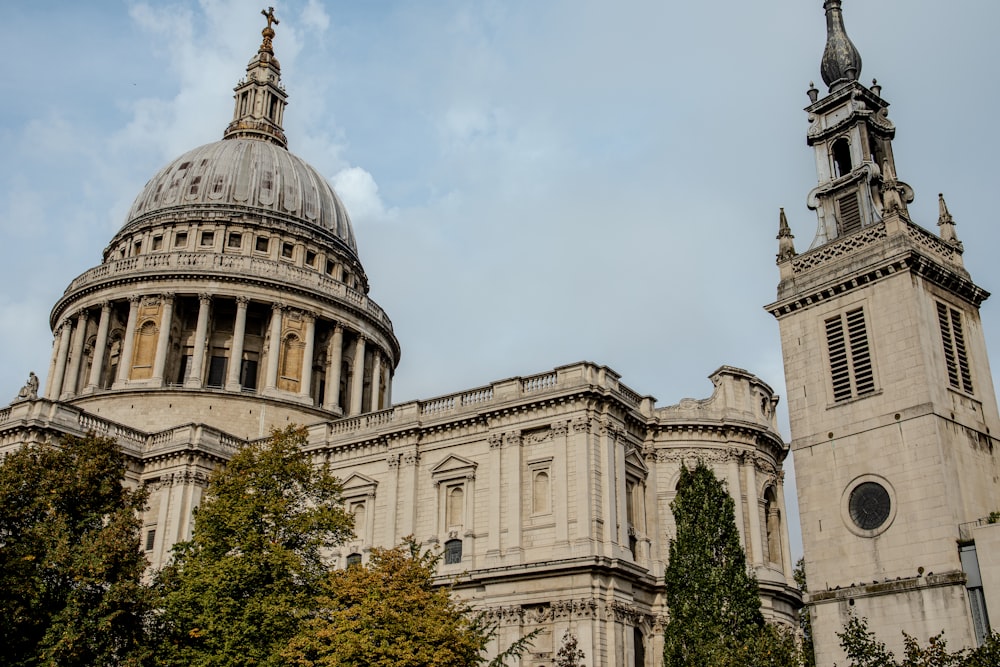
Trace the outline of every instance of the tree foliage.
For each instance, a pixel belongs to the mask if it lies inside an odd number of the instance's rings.
[[[805,607],[800,610],[799,614],[800,632],[802,637],[801,644],[801,649],[802,667],[815,667],[816,663],[811,620],[811,615],[809,607]],[[793,574],[794,579],[800,590],[804,593],[808,591],[804,562],[804,558],[800,558],[797,562]]]
[[[141,582],[146,563],[139,544],[140,514],[147,500],[144,490],[131,490],[123,486],[126,459],[113,439],[90,436],[83,438],[67,437],[59,444],[30,445],[7,455],[0,467],[0,640],[5,665],[139,665],[143,660],[144,625],[150,608],[148,591]]]
[[[867,621],[864,617],[851,616],[844,628],[838,635],[851,667],[995,667],[1000,664],[1000,634],[992,633],[983,645],[975,649],[964,649],[954,652],[948,651],[946,641],[942,633],[930,637],[926,646],[921,645],[918,639],[904,632],[904,659],[898,663],[896,658],[868,627]]]
[[[279,654],[315,609],[328,568],[322,550],[343,542],[351,533],[352,519],[340,506],[340,485],[326,467],[316,467],[301,451],[306,431],[290,428],[275,432],[264,444],[252,444],[241,449],[225,467],[212,475],[202,503],[196,512],[192,540],[175,545],[173,560],[159,573],[156,584],[162,610],[157,646],[159,664],[203,666],[246,665],[284,665]]]
[[[677,495],[671,505],[676,525],[676,537],[670,541],[670,559],[665,575],[666,597],[670,618],[664,633],[664,658],[666,667],[715,667],[729,665],[792,665],[798,660],[793,639],[788,633],[766,625],[760,610],[760,599],[755,577],[749,573],[736,526],[733,500],[711,469],[700,460],[694,469],[681,468]]]
[[[318,614],[305,623],[284,654],[288,664],[305,666],[370,667],[448,667],[456,665],[480,665],[486,662],[484,654],[493,634],[481,615],[475,614],[464,604],[452,598],[448,587],[435,586],[433,578],[441,554],[432,552],[421,553],[419,545],[411,539],[402,545],[389,549],[377,548],[373,550],[369,563],[331,572],[324,582]],[[502,664],[503,658],[520,655],[528,645],[522,640],[491,664]]]
[[[584,651],[578,648],[578,642],[576,636],[567,630],[562,637],[561,643],[556,655],[556,667],[580,667],[587,656]]]

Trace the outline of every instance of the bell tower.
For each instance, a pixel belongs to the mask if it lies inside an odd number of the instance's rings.
[[[778,299],[767,307],[780,324],[810,606],[818,665],[845,664],[837,636],[850,614],[865,617],[880,639],[900,655],[903,630],[923,640],[944,630],[949,647],[975,646],[989,628],[989,615],[967,528],[1000,508],[1000,423],[978,308],[990,294],[975,284],[964,267],[954,219],[939,196],[939,234],[933,234],[912,220],[908,206],[914,199],[913,189],[898,179],[892,146],[895,133],[880,86],[859,84],[861,57],[845,31],[841,0],[825,0],[828,39],[821,66],[826,95],[810,85],[807,142],[815,151],[818,185],[808,194],[807,205],[818,215],[815,237],[807,252],[796,253],[791,228],[783,210],[779,220]],[[1000,606],[990,612],[1000,622]]]

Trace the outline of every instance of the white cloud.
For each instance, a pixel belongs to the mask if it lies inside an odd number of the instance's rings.
[[[375,222],[381,221],[394,216],[395,212],[391,210],[387,210],[379,194],[378,186],[371,174],[360,167],[349,167],[336,173],[332,179],[333,187],[345,205],[352,219],[356,223],[360,221]]]
[[[330,19],[323,6],[318,0],[308,0],[301,14],[301,19],[304,25],[307,27],[320,32],[326,31],[330,24]]]

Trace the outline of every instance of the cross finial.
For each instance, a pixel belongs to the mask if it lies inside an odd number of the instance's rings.
[[[261,13],[266,19],[268,23],[268,28],[271,28],[272,24],[277,25],[281,23],[274,15],[274,8],[269,6],[266,11],[262,9]]]

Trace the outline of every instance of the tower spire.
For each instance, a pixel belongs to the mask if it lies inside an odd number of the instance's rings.
[[[279,61],[274,57],[273,40],[276,34],[273,25],[278,25],[279,21],[274,15],[274,7],[260,11],[268,23],[261,33],[262,42],[257,52],[248,64],[246,77],[235,87],[235,103],[233,119],[224,132],[224,139],[247,138],[269,141],[287,149],[287,142],[282,126],[283,113],[287,102],[287,95],[281,83]]]
[[[794,237],[790,229],[784,208],[780,208],[779,225],[779,230],[776,238],[779,242],[779,249],[776,261],[780,264],[796,256],[796,252],[794,246]]]
[[[862,60],[859,52],[846,33],[841,5],[841,0],[825,0],[824,7],[826,12],[827,32],[827,40],[821,64],[821,71],[823,80],[829,87],[831,92],[849,82],[858,80],[861,72]]]

